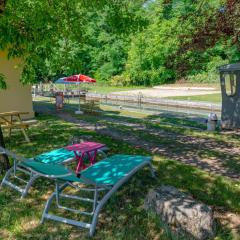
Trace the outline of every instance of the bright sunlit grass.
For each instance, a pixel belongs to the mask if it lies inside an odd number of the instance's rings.
[[[205,102],[217,103],[221,103],[222,101],[221,93],[217,93],[215,94],[198,95],[192,96],[183,96],[169,97],[169,99],[182,100],[188,101]]]

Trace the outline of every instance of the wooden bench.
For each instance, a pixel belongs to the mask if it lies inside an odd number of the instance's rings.
[[[27,142],[30,142],[30,140],[25,130],[26,129],[31,125],[35,124],[38,122],[35,120],[22,120],[21,115],[28,114],[28,112],[11,111],[13,112],[8,112],[0,113],[0,124],[2,129],[9,129],[9,136],[11,136],[12,129],[20,129],[22,132]]]
[[[14,122],[11,124],[0,123],[2,128],[2,129],[17,128],[28,128],[29,126],[37,123],[37,120],[32,120],[31,122],[25,121],[20,122],[22,123],[18,122]]]

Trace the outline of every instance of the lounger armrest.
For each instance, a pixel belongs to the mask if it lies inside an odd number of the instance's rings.
[[[56,175],[52,174],[50,175],[42,173],[38,171],[32,169],[32,168],[28,168],[31,169],[32,172],[41,176],[48,178],[53,178],[53,179],[66,177],[72,175],[72,172],[69,172],[65,174],[60,175]]]

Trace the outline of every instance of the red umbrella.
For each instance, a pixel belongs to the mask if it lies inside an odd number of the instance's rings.
[[[96,82],[96,80],[92,78],[82,74],[76,74],[78,75],[74,75],[67,77],[63,78],[63,81],[66,83],[94,83]],[[77,111],[75,111],[76,114],[80,114],[83,112],[80,109],[80,84],[79,85],[79,107]]]
[[[76,74],[78,75],[74,75],[67,77],[66,77],[62,79],[66,82],[77,82],[75,83],[80,82],[91,83],[95,83],[96,81],[96,80],[88,76],[81,74]]]

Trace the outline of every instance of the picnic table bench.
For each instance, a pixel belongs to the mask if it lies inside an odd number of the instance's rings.
[[[34,120],[22,120],[21,115],[25,115],[30,113],[29,112],[13,111],[9,112],[4,112],[0,113],[0,122],[1,128],[5,129],[9,129],[9,136],[11,136],[12,129],[20,129],[22,132],[27,142],[30,142],[30,140],[25,130],[31,125],[35,124],[38,121]]]

